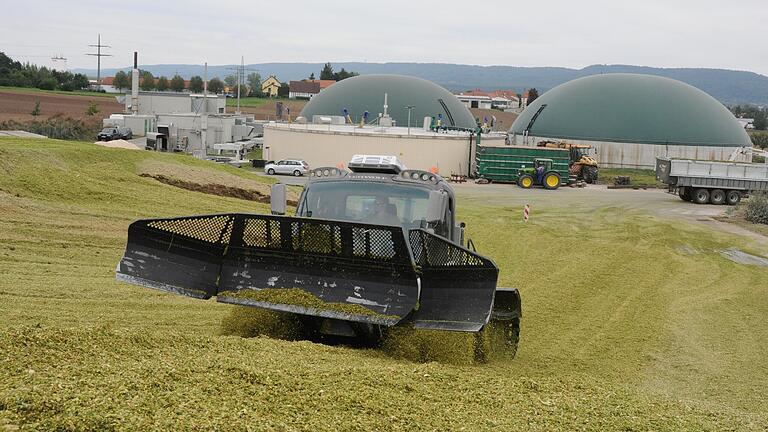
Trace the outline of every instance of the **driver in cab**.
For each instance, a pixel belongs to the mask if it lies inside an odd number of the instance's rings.
[[[372,213],[368,218],[367,223],[394,226],[401,226],[401,221],[397,215],[397,209],[395,204],[390,203],[387,197],[376,196],[375,201],[375,205]]]

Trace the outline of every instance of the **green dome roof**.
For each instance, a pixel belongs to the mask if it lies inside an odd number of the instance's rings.
[[[452,93],[435,83],[419,78],[400,75],[380,75],[372,74],[349,78],[332,85],[313,97],[299,114],[311,122],[313,115],[342,115],[345,107],[355,122],[359,121],[365,111],[369,112],[369,122],[374,120],[379,113],[383,113],[384,96],[387,92],[389,115],[396,120],[398,126],[407,126],[408,114],[407,106],[413,106],[411,114],[411,127],[422,126],[424,117],[443,115],[443,125],[470,128],[476,127],[475,119],[469,110]]]
[[[750,138],[729,110],[708,94],[690,85],[671,79],[651,75],[631,74],[605,74],[579,78],[558,86],[546,92],[525,109],[512,125],[510,132],[522,134],[528,127],[530,136],[599,141],[658,144],[722,146],[751,146]]]

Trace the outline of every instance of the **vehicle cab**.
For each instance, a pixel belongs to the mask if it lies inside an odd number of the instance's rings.
[[[297,216],[402,227],[407,229],[422,228],[427,229],[458,244],[463,243],[463,225],[455,224],[455,195],[451,186],[439,175],[421,170],[408,170],[395,156],[355,155],[348,165],[349,171],[334,167],[315,168],[309,172],[309,180],[300,197],[296,212]]]

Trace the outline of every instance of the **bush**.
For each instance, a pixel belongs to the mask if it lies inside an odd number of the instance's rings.
[[[768,148],[768,132],[754,131],[749,133],[752,142],[754,147],[763,148]]]
[[[45,90],[53,90],[57,87],[58,83],[55,78],[50,77],[44,79],[39,83],[38,88]]]
[[[0,122],[0,130],[22,130],[43,135],[51,138],[67,140],[94,141],[96,135],[101,128],[101,120],[95,117],[89,118],[87,122],[82,120],[56,115],[44,120],[35,120],[24,122],[9,120],[4,122]]]
[[[85,110],[85,115],[92,116],[100,112],[96,103],[91,101],[86,111]]]
[[[768,192],[759,192],[751,195],[746,204],[745,218],[750,221],[755,223],[768,224]]]

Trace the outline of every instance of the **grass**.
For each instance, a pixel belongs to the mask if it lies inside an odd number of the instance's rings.
[[[86,144],[51,140],[0,139],[0,426],[33,430],[143,430],[147,429],[300,430],[763,430],[768,421],[768,372],[763,364],[768,355],[768,275],[764,268],[738,265],[722,257],[718,251],[734,246],[767,256],[766,248],[682,222],[663,220],[623,207],[592,208],[588,201],[565,207],[537,207],[536,217],[526,224],[519,221],[519,202],[491,204],[480,197],[461,196],[458,212],[480,250],[501,266],[500,285],[520,287],[524,314],[517,358],[478,366],[419,362],[396,358],[383,351],[258,337],[223,336],[222,322],[231,325],[232,306],[190,299],[115,282],[113,270],[123,251],[128,224],[137,218],[237,211],[268,212],[268,205],[184,190],[138,176],[141,165],[153,160],[255,178],[246,172],[177,155],[109,149]]]
[[[255,159],[260,160],[262,160],[263,154],[263,149],[261,148],[253,148],[253,149],[249,151],[245,158],[246,159],[251,160]]]
[[[13,93],[34,94],[39,93],[83,96],[94,97],[113,98],[121,94],[113,93],[104,93],[92,91],[75,91],[53,90],[46,90],[34,88],[4,86],[0,86],[0,93],[4,92]]]
[[[641,169],[617,168],[603,168],[601,167],[599,171],[599,177],[598,182],[601,184],[613,184],[615,176],[629,176],[631,180],[631,185],[660,186],[665,186],[655,178],[655,170]]]
[[[249,97],[240,97],[240,107],[259,107],[271,99],[266,98]],[[226,103],[227,107],[237,107],[237,98],[227,98]]]

